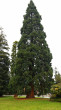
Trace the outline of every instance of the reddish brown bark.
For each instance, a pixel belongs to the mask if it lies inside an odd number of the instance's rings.
[[[17,98],[18,95],[16,94],[14,94],[14,98]]]
[[[34,98],[34,86],[31,86],[31,92],[27,94],[26,98]]]

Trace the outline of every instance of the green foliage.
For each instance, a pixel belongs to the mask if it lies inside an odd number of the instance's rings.
[[[3,33],[2,28],[0,28],[0,96],[1,96],[5,93],[7,92],[7,88],[9,80],[9,58],[8,49],[9,49],[8,46],[6,38],[5,40],[5,35]]]
[[[11,75],[14,76],[15,74],[15,72],[16,60],[18,48],[18,41],[14,41],[16,42],[13,42],[12,50],[11,59]]]
[[[21,29],[21,33],[22,35],[20,40],[18,44],[18,51],[16,64],[15,75],[18,76],[19,76],[18,82],[18,86],[21,87],[22,92],[23,91],[25,87],[25,91],[26,95],[30,90],[31,92],[31,86],[34,86],[34,91],[36,92],[38,90],[40,94],[43,94],[47,92],[48,91],[49,91],[51,85],[53,80],[52,79],[52,69],[51,65],[52,55],[50,52],[50,48],[49,50],[48,45],[45,39],[46,37],[46,35],[44,31],[43,32],[43,27],[41,23],[41,17],[38,12],[33,2],[31,0],[26,11],[26,15],[24,16],[23,27]]]
[[[57,98],[61,98],[61,76],[59,72],[58,73],[57,68],[55,68],[55,76],[54,81],[54,85],[52,85],[51,90],[52,95],[51,98],[55,100]]]
[[[61,83],[61,77],[60,73],[56,70],[55,71],[55,82],[56,84]]]
[[[56,83],[60,83],[61,81],[61,75],[59,73],[55,75],[55,79]]]
[[[61,98],[61,83],[56,84],[51,87],[52,98]]]
[[[12,53],[11,53],[11,73],[10,73],[10,81],[9,81],[9,92],[11,94],[17,93],[17,90],[18,88],[17,88],[17,79],[19,78],[15,76],[15,68],[16,68],[16,58],[17,58],[17,52],[18,52],[18,41],[13,42],[13,46],[12,46]],[[16,86],[16,88],[15,87]],[[17,89],[16,88],[17,88]]]

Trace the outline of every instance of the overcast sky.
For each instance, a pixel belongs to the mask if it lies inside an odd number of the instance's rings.
[[[53,56],[52,65],[53,68],[57,67],[58,70],[61,74],[61,49],[60,51],[61,47],[61,0],[33,0],[33,1],[36,6],[39,13],[42,17],[42,22],[41,22],[44,27],[44,31],[46,32],[47,37],[46,39],[50,49]],[[20,30],[22,26],[23,22],[23,16],[25,13],[28,5],[30,1],[31,0],[0,0],[0,25],[3,29],[3,30],[7,37],[6,38],[8,42],[10,48],[10,52],[11,54],[11,50],[13,42],[16,40],[18,41],[19,40],[21,36],[20,34]]]

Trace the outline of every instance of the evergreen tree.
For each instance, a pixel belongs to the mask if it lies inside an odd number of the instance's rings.
[[[12,50],[11,59],[11,75],[14,76],[15,74],[15,72],[16,60],[18,49],[18,41],[14,41],[16,42],[13,42]]]
[[[9,84],[9,92],[10,94],[14,94],[18,92],[17,91],[15,87],[16,83],[16,78],[15,71],[16,65],[16,61],[18,49],[18,41],[14,41],[16,42],[13,42],[12,50],[11,59],[11,71]]]
[[[9,80],[9,74],[8,76],[9,70],[9,56],[8,52],[9,48],[8,47],[7,40],[5,39],[5,35],[3,33],[2,28],[0,28],[0,96],[2,96],[5,92],[6,94]]]
[[[46,37],[46,35],[44,31],[43,32],[43,27],[41,23],[42,18],[41,17],[38,12],[32,0],[31,0],[26,11],[26,15],[24,16],[23,27],[21,29],[21,33],[22,35],[18,45],[18,51],[16,67],[16,74],[15,72],[17,79],[18,77],[18,86],[21,94],[22,92],[23,94],[24,90],[27,98],[31,97],[30,98],[34,97],[34,92],[37,93],[37,90],[39,94],[43,94],[47,92],[50,88],[52,81],[52,69],[51,65],[52,55],[50,52],[50,48],[49,50],[48,45],[45,39]]]

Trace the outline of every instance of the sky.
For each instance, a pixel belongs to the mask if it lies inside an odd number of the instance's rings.
[[[47,43],[49,47],[53,57],[52,62],[52,64],[53,70],[56,66],[58,70],[61,75],[61,49],[60,51],[61,45],[61,0],[33,0],[34,3],[37,8],[37,9],[39,13],[42,17],[42,21],[41,22],[44,28],[44,32],[45,31],[47,36],[46,39]],[[19,40],[21,37],[20,30],[23,24],[23,15],[25,15],[26,11],[27,8],[30,1],[31,0],[0,0],[0,27],[2,27],[5,35],[6,35],[6,38],[8,42],[9,48],[10,46],[10,51],[9,51],[11,55],[12,45],[14,41],[19,41]]]

